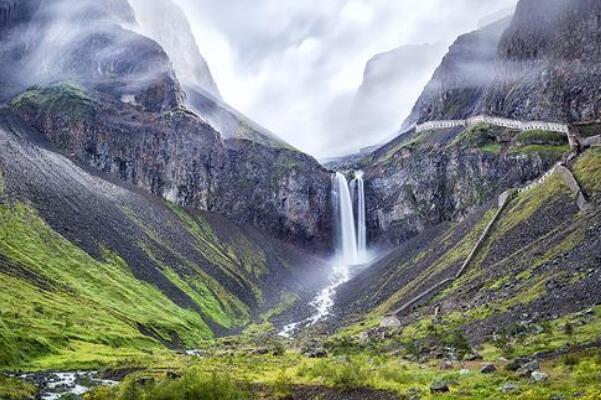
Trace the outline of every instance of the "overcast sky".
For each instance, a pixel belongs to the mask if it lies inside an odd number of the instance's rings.
[[[229,103],[294,146],[317,157],[345,154],[379,142],[392,133],[372,132],[353,132],[345,124],[354,94],[361,83],[365,64],[375,54],[408,44],[439,43],[450,45],[458,35],[475,29],[484,18],[516,5],[516,0],[244,0],[177,0],[190,19],[200,50],[207,60],[224,99]],[[408,88],[407,93],[418,93],[426,82],[415,82],[415,88]],[[399,110],[398,127],[410,111]]]

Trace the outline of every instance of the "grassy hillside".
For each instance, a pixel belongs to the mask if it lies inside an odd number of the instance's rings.
[[[240,227],[217,215],[187,211],[173,204],[164,202],[134,188],[115,185],[104,179],[90,174],[55,152],[32,131],[5,115],[0,115],[0,285],[0,369],[92,368],[116,361],[162,358],[169,349],[195,348],[217,336],[239,329],[272,310],[281,308],[281,300],[286,298],[286,307],[292,306],[298,297],[311,292],[312,284],[304,283],[295,269],[299,262],[310,263],[311,257],[289,245],[279,243],[250,227]]]

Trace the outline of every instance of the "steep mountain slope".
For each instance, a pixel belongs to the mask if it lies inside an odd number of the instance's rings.
[[[601,12],[599,3],[591,0],[560,1],[521,0],[511,21],[503,21],[459,38],[451,48],[415,106],[411,116],[405,121],[405,128],[413,123],[434,120],[459,119],[481,113],[518,119],[569,122],[595,120],[599,118],[599,92],[597,83],[599,76],[599,23]]]
[[[0,87],[6,103],[0,110],[0,166],[2,181],[0,220],[0,273],[3,277],[0,340],[3,349],[0,364],[45,367],[76,363],[86,366],[169,348],[192,348],[204,341],[275,315],[296,301],[309,302],[328,270],[323,263],[305,252],[330,252],[331,221],[329,203],[330,174],[313,159],[274,139],[259,135],[238,135],[227,140],[201,117],[186,108],[186,98],[168,55],[158,43],[125,27],[135,25],[135,13],[125,0],[100,1],[26,1],[3,18],[2,79],[12,84]]]
[[[488,88],[483,105],[485,112],[527,120],[572,121],[596,120],[601,116],[600,92],[597,83],[601,73],[601,51],[598,46],[601,41],[600,23],[601,19],[601,3],[592,0],[554,1],[522,0],[519,4],[513,21],[501,39],[498,51],[498,59],[494,76],[494,84]]]
[[[323,267],[319,260],[311,260],[302,251],[270,238],[250,227],[241,228],[217,215],[187,211],[127,185],[111,183],[106,176],[96,176],[82,169],[62,155],[38,132],[26,126],[20,118],[3,108],[0,123],[0,168],[3,172],[0,211],[0,266],[3,312],[0,330],[3,352],[2,365],[24,362],[58,362],[72,352],[78,361],[100,362],[103,357],[118,358],[147,349],[157,351],[164,347],[196,347],[200,341],[248,323],[264,310],[274,307],[284,298],[309,295],[318,280]]]
[[[189,21],[177,4],[169,0],[129,0],[135,12],[135,18],[141,34],[157,41],[166,52],[172,62],[179,81],[186,85],[206,93],[220,100],[219,91],[207,63],[201,54],[192,32]]]
[[[531,355],[538,351],[566,351],[570,336],[553,332],[541,327],[555,320],[565,323],[578,318],[578,313],[601,304],[598,287],[601,271],[599,267],[601,217],[599,175],[601,163],[601,153],[598,148],[587,151],[569,165],[579,183],[594,206],[589,213],[579,212],[574,195],[558,173],[531,190],[516,194],[503,211],[463,275],[426,296],[399,314],[403,328],[401,335],[406,343],[420,339],[423,346],[421,356],[430,357],[444,349],[427,345],[427,339],[441,329],[448,333],[458,329],[471,344],[492,343],[500,337],[515,348],[517,355]],[[442,224],[400,246],[343,287],[338,298],[337,313],[344,322],[367,319],[370,324],[377,324],[373,317],[392,312],[444,279],[455,275],[474,247],[476,242],[497,211],[497,203],[490,202],[461,222]],[[571,340],[585,346],[597,343],[601,336],[595,311],[590,311],[586,320],[579,325]],[[460,351],[457,341],[449,345]]]
[[[430,120],[461,119],[470,115],[478,108],[485,89],[491,82],[493,77],[491,72],[496,64],[497,48],[502,34],[509,24],[511,19],[503,19],[479,30],[460,36],[450,48],[414,106],[411,114],[404,123],[404,127]]]

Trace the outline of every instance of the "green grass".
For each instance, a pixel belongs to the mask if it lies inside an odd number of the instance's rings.
[[[486,375],[478,372],[484,362],[478,362],[463,364],[455,363],[451,370],[441,370],[435,360],[418,364],[381,352],[360,349],[351,355],[330,357],[323,359],[310,359],[291,351],[279,356],[261,355],[249,355],[242,352],[231,355],[210,356],[198,361],[188,361],[182,371],[182,379],[168,380],[162,372],[144,372],[133,375],[115,389],[98,389],[90,395],[86,396],[86,400],[125,399],[230,399],[263,399],[286,398],[297,386],[306,385],[334,388],[341,393],[353,388],[368,388],[392,392],[402,397],[417,394],[423,399],[525,399],[547,399],[554,395],[570,396],[576,391],[581,392],[584,399],[599,399],[595,396],[601,389],[601,353],[597,351],[570,354],[568,358],[541,362],[542,368],[551,377],[547,382],[535,383],[512,372],[503,370],[502,364],[495,360],[499,369],[495,374]],[[446,394],[431,394],[429,388],[436,381],[448,382],[452,391]],[[516,384],[519,388],[518,392],[505,394],[500,391],[502,385],[509,382]],[[135,383],[141,376],[152,377],[153,382],[144,386]],[[471,371],[467,374],[460,374],[459,369],[465,367]],[[250,383],[255,388],[263,388],[256,391],[249,391]]]
[[[184,345],[192,347],[214,336],[207,325],[195,311],[180,308],[155,287],[134,277],[126,263],[107,249],[102,260],[95,259],[56,233],[39,218],[35,211],[23,204],[0,205],[0,253],[7,261],[0,260],[0,302],[2,306],[0,317],[0,367],[50,368],[57,365],[82,366],[101,365],[111,360],[147,355],[165,351],[159,341],[171,341],[176,334]],[[141,325],[155,337],[144,336],[139,329]]]
[[[89,117],[93,114],[96,104],[92,97],[90,97],[85,89],[75,83],[69,82],[64,82],[46,88],[38,87],[33,87],[15,98],[10,102],[10,106],[13,110],[26,109],[36,110],[36,112],[55,112],[59,115],[74,120],[81,120]]]
[[[23,381],[7,377],[0,375],[0,399],[5,400],[27,400],[33,398],[36,393],[36,387],[33,385]]]
[[[583,187],[586,193],[590,195],[601,193],[601,148],[592,148],[581,155],[572,170],[577,180]]]
[[[526,131],[519,134],[515,140],[523,146],[533,145],[558,146],[568,145],[568,139],[565,133],[537,130],[531,131]]]
[[[569,153],[571,149],[569,145],[529,145],[521,146],[513,146],[509,149],[510,154],[530,154],[535,153],[539,154],[543,158],[551,160],[557,160],[561,158],[564,154]]]
[[[118,388],[100,388],[85,396],[85,400],[135,400],[139,399],[166,400],[245,400],[249,398],[251,392],[240,382],[235,380],[229,375],[225,373],[218,373],[207,374],[195,368],[189,368],[180,379],[171,379],[165,376],[153,378],[147,383],[142,384],[139,375],[128,377]]]
[[[580,125],[577,127],[579,135],[585,138],[594,136],[601,135],[601,124],[595,123],[590,123],[592,124]]]

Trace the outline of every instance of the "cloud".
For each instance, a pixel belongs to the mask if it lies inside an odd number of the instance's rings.
[[[346,153],[379,142],[392,132],[371,131],[351,132],[348,122],[354,96],[362,81],[365,64],[375,54],[408,44],[441,43],[447,46],[460,34],[477,28],[480,20],[500,10],[515,6],[516,0],[500,0],[493,2],[478,0],[422,0],[418,2],[406,0],[256,0],[176,0],[188,15],[202,54],[207,60],[225,100],[296,147],[319,157]],[[416,80],[414,88],[408,88],[407,93],[417,93],[426,82]],[[411,110],[398,109],[398,127]],[[436,66],[435,62],[428,67],[430,71],[424,76],[430,76]]]

